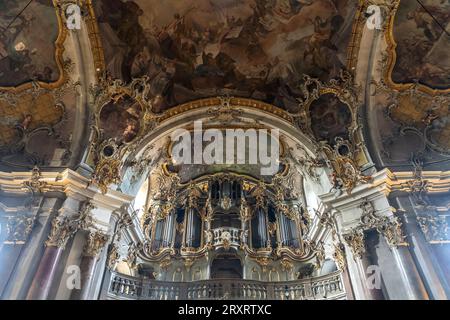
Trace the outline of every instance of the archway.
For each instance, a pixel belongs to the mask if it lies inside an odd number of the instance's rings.
[[[219,254],[211,263],[211,270],[210,268],[211,279],[243,279],[243,267],[241,261],[237,255],[233,254]]]

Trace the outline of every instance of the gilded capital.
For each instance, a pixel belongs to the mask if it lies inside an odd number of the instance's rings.
[[[361,259],[365,252],[364,234],[363,230],[358,228],[359,229],[354,229],[349,233],[344,235],[345,240],[349,246],[354,256]]]
[[[58,216],[52,221],[52,225],[50,233],[48,239],[44,244],[48,247],[56,247],[64,249],[66,245],[68,240],[77,232],[78,228],[78,221],[74,220],[64,216]]]
[[[377,231],[384,236],[389,246],[394,247],[403,246],[407,246],[408,244],[405,239],[406,237],[402,230],[402,225],[398,218],[394,217],[391,219],[385,217],[382,221],[376,228]]]
[[[89,233],[86,245],[85,245],[83,253],[85,256],[92,257],[97,257],[107,242],[109,238],[109,236],[99,231],[95,231]]]

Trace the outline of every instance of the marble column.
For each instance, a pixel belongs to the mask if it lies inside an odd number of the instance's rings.
[[[30,289],[26,298],[28,300],[43,300],[47,299],[53,280],[55,276],[55,271],[60,261],[63,250],[61,247],[47,247],[41,260],[37,271],[35,275]]]
[[[367,254],[365,254],[359,259],[358,263],[360,271],[360,273],[363,277],[366,288],[369,293],[372,300],[385,300],[386,298],[384,294],[383,293],[382,287],[369,286],[369,283],[373,282],[372,281],[369,277],[374,276],[376,277],[378,275],[374,275],[369,272],[370,271],[369,267],[374,265],[370,258],[369,258]]]
[[[354,298],[368,300],[380,300],[384,299],[381,289],[371,288],[368,285],[369,278],[368,280],[367,268],[371,263],[366,250],[365,243],[365,235],[362,229],[354,229],[349,233],[345,234],[344,238],[348,246],[348,251],[347,260],[348,270],[352,277],[352,285],[354,285],[360,290],[357,290],[358,295]]]
[[[450,283],[447,279],[445,272],[441,267],[439,261],[432,249],[419,225],[417,218],[420,214],[423,214],[414,203],[410,196],[398,197],[392,199],[400,211],[402,211],[402,222],[408,237],[410,245],[408,250],[419,272],[430,299],[441,300],[448,300],[450,296]]]
[[[429,298],[419,274],[411,257],[406,246],[396,245],[398,246],[389,245],[384,237],[380,236],[379,242],[374,249],[377,259],[377,264],[379,267],[384,283],[388,300],[427,300]]]
[[[410,238],[411,245],[409,249],[421,272],[422,277],[424,281],[431,299],[442,300],[447,300],[450,296],[450,287],[446,280],[444,273],[441,269],[437,260],[419,226],[415,218],[412,214],[404,214],[404,223]]]
[[[34,277],[26,298],[28,300],[43,300],[47,299],[56,274],[57,266],[59,265],[63,251],[69,239],[73,236],[77,229],[77,221],[60,215],[52,221],[52,227],[48,239],[45,244],[46,247],[43,255],[41,259],[36,273]]]
[[[70,299],[73,300],[87,300],[92,283],[97,262],[98,256],[108,240],[108,236],[101,232],[97,231],[89,233],[86,245],[83,251],[83,255],[80,264],[81,288],[73,290]]]
[[[47,227],[51,222],[49,218],[55,210],[61,207],[62,200],[58,198],[45,198],[42,204],[42,206],[37,213],[32,229],[25,244],[19,256],[20,262],[16,263],[12,274],[2,294],[1,299],[14,300],[21,300],[25,298],[32,281],[32,279],[38,268],[39,263],[45,249],[46,248],[42,245],[48,237],[48,229]]]

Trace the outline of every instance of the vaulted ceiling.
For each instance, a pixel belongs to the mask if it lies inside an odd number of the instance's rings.
[[[218,0],[176,1],[142,0],[127,2],[119,0],[103,0],[95,3],[101,37],[106,40],[103,44],[107,70],[112,77],[127,80],[145,75],[152,79],[152,95],[161,95],[162,99],[155,109],[160,110],[192,100],[216,95],[227,94],[253,98],[289,109],[295,109],[297,105],[296,97],[300,95],[298,84],[304,74],[326,81],[338,75],[340,70],[346,66],[347,49],[351,38],[353,20],[357,7],[356,1],[342,0],[290,1]]]
[[[325,84],[331,82],[345,70],[357,79],[354,86],[362,90],[358,113],[364,126],[366,141],[376,164],[381,167],[411,165],[411,157],[419,155],[422,162],[449,167],[450,139],[449,95],[450,89],[449,29],[450,1],[430,0],[415,1],[411,0],[371,1],[382,5],[385,18],[383,30],[372,32],[365,27],[365,14],[370,1],[340,0],[205,0],[188,1],[168,0],[101,0],[84,3],[83,10],[89,41],[79,44],[90,49],[94,63],[80,67],[73,38],[64,25],[63,1],[35,0],[27,7],[28,0],[8,0],[0,2],[0,154],[2,166],[31,166],[35,164],[55,167],[75,165],[80,150],[87,148],[90,126],[89,115],[96,111],[80,97],[94,91],[82,91],[83,83],[88,81],[79,70],[91,68],[99,83],[120,79],[126,84],[134,78],[147,77],[152,110],[157,115],[177,105],[207,97],[230,96],[249,98],[273,105],[294,114],[302,111],[300,102],[306,93],[301,89],[307,75]],[[321,96],[311,107],[308,115],[315,138],[332,144],[335,137],[344,135],[350,120],[349,109],[331,94]],[[106,106],[100,119],[108,136],[113,137],[131,129],[119,121],[126,115],[138,119],[142,116],[134,103],[125,97]],[[376,43],[376,39],[382,39],[385,44],[369,57],[363,53]],[[360,67],[365,64],[371,65],[368,78]],[[80,125],[84,125],[84,133],[80,133]]]

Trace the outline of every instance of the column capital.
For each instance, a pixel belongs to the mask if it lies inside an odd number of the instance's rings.
[[[21,245],[25,244],[28,238],[28,237],[32,230],[35,220],[35,216],[24,214],[6,217],[5,220],[4,227],[6,232],[6,236],[4,240],[4,244]]]
[[[52,220],[52,225],[51,230],[49,234],[48,239],[44,244],[48,247],[56,247],[64,249],[68,241],[77,231],[79,227],[77,220],[73,220],[66,216],[58,216]]]
[[[348,233],[343,235],[345,241],[346,241],[350,248],[352,252],[354,257],[361,258],[362,258],[366,250],[365,248],[364,233],[362,229],[358,228],[354,229],[353,229]]]
[[[108,235],[100,231],[91,231],[88,235],[86,244],[83,251],[84,256],[91,257],[97,257],[109,239]]]

